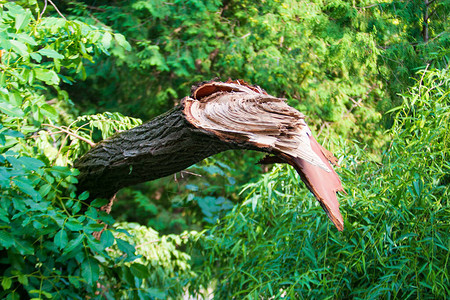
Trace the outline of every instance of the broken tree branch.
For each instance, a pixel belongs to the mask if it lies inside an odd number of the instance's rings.
[[[343,230],[343,222],[335,192],[343,191],[340,179],[328,162],[336,163],[337,159],[314,139],[302,113],[287,105],[283,99],[273,97],[257,86],[250,86],[241,80],[224,82],[209,82],[201,84],[193,89],[192,96],[184,98],[179,106],[149,122],[125,132],[120,133],[99,143],[74,164],[80,171],[78,187],[80,191],[88,190],[92,198],[99,197],[109,198],[123,187],[163,177],[180,171],[210,156],[229,149],[249,149],[274,154],[262,162],[284,162],[292,165],[297,171],[306,185],[315,196],[332,221],[339,230]]]

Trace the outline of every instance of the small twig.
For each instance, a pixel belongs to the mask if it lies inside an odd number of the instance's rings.
[[[59,10],[55,4],[50,0],[44,0],[44,7],[39,17],[39,18],[43,18],[42,17],[46,10],[47,6],[47,2],[48,2],[54,7],[57,12],[63,19],[67,20],[64,16]]]
[[[47,0],[44,0],[44,7],[40,15],[39,14],[39,19],[42,18],[42,17],[46,10],[47,6]]]
[[[54,7],[57,12],[63,19],[67,20],[62,14],[54,3],[50,0],[45,0],[47,1]]]
[[[43,124],[41,125],[45,126],[60,130],[60,131],[65,132],[65,133],[85,142],[91,146],[91,147],[95,147],[96,145],[97,144],[83,137],[79,136],[79,135],[69,131],[60,127],[49,124]]]
[[[197,176],[198,177],[202,177],[202,175],[191,172],[184,170],[179,172],[181,173],[185,173],[191,175]]]

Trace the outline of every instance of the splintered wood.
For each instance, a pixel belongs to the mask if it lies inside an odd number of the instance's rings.
[[[252,145],[257,149],[276,155],[263,160],[263,162],[287,162],[295,168],[306,185],[315,196],[327,214],[338,230],[343,231],[343,219],[340,212],[336,192],[340,191],[344,192],[340,179],[328,161],[337,162],[336,158],[327,150],[317,143],[305,121],[305,116],[295,109],[287,105],[284,100],[269,95],[259,87],[249,85],[242,81],[238,81],[218,82],[211,82],[203,84],[193,91],[192,95],[183,99],[184,111],[187,120],[195,127],[209,132],[225,142],[230,143],[243,143]]]

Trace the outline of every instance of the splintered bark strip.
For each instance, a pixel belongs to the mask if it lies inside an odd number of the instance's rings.
[[[194,89],[191,96],[184,98],[179,106],[149,122],[99,143],[75,164],[80,171],[79,190],[89,190],[92,196],[108,197],[123,187],[142,182],[155,179],[178,172],[207,157],[229,149],[250,149],[265,152],[272,155],[261,162],[284,162],[293,166],[307,186],[317,199],[338,230],[343,230],[343,220],[335,192],[344,191],[339,178],[328,161],[335,163],[337,159],[314,139],[302,113],[287,105],[283,99],[273,97],[257,86],[252,86],[240,80],[229,82],[210,82],[202,84]]]

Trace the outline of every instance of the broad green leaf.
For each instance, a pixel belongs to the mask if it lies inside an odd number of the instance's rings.
[[[25,240],[20,240],[16,238],[15,241],[15,247],[21,255],[30,255],[34,254],[34,249],[33,245],[29,242]]]
[[[56,51],[52,49],[41,49],[38,51],[36,51],[40,54],[47,57],[52,58],[60,59],[64,59],[64,56],[60,54]]]
[[[79,200],[83,201],[89,198],[89,192],[87,191],[85,191],[79,195],[78,198]]]
[[[116,33],[115,35],[114,33],[114,37],[118,44],[124,48],[125,50],[130,51],[131,49],[131,48],[130,44],[126,41],[125,37],[121,34]]]
[[[123,252],[129,257],[133,256],[135,251],[135,247],[133,246],[129,243],[121,239],[116,238],[116,242],[119,249]]]
[[[65,224],[65,225],[69,230],[74,231],[79,231],[83,229],[83,225],[77,220],[73,218],[69,218],[69,219]]]
[[[12,285],[12,281],[10,277],[3,277],[1,284],[4,290],[8,290],[11,286]]]
[[[22,117],[24,116],[24,112],[18,107],[6,102],[0,102],[0,110],[4,113],[12,117]]]
[[[145,290],[145,294],[151,296],[151,297],[155,297],[157,299],[163,299],[167,298],[167,293],[159,289],[155,288],[148,288]]]
[[[107,50],[111,47],[111,43],[112,37],[110,33],[109,32],[105,32],[102,38],[101,42],[104,48]]]
[[[31,170],[36,170],[46,165],[40,160],[36,158],[23,156],[17,159],[28,169]]]
[[[25,13],[17,14],[15,17],[15,27],[16,31],[19,31],[25,28],[29,23],[32,17],[31,11],[27,9],[26,11],[25,9]]]
[[[43,198],[44,197],[48,195],[47,194],[52,190],[52,185],[50,184],[44,184],[44,185],[40,187],[39,192]]]
[[[102,234],[100,240],[104,248],[111,247],[114,243],[114,237],[110,230],[105,230]]]
[[[14,244],[14,240],[11,234],[5,230],[4,229],[0,229],[0,245],[6,248],[7,249],[13,245]]]
[[[40,54],[36,53],[32,52],[34,53],[30,53],[31,58],[35,60],[38,64],[39,63],[42,61],[42,56]]]
[[[29,55],[27,46],[23,43],[17,40],[12,40],[8,41],[11,43],[13,49],[19,54],[24,57],[28,57]]]
[[[56,120],[58,119],[59,115],[55,108],[54,109],[51,105],[45,104],[43,104],[40,108],[40,112],[41,110],[42,114],[51,119]]]
[[[17,178],[13,178],[13,181],[18,188],[23,192],[29,195],[36,201],[38,201],[42,199],[41,195],[33,188],[35,188],[32,184],[32,182],[25,178],[21,178],[15,177]]]
[[[57,85],[59,82],[59,78],[57,74],[52,70],[50,70],[39,68],[35,68],[34,70],[36,78],[43,81],[47,84],[52,85]]]
[[[98,261],[91,257],[89,257],[82,263],[81,268],[81,272],[82,276],[87,282],[90,285],[94,283],[98,280],[99,276],[99,268]]]
[[[53,298],[52,294],[47,292],[42,289],[40,290],[30,290],[29,293],[32,294],[38,294],[39,296],[39,298],[34,298],[37,299],[42,300],[42,295],[46,297],[48,299],[49,299]]]
[[[66,231],[63,229],[62,229],[55,235],[54,240],[54,242],[56,246],[60,249],[64,248],[67,245],[68,241],[68,237]]]
[[[96,231],[96,232],[101,231],[104,227],[105,225],[103,224],[94,223],[87,225],[87,226],[85,230]]]
[[[28,285],[29,281],[28,283],[28,276],[23,274],[19,274],[21,275],[18,275],[18,279],[19,283],[20,283],[25,286]]]
[[[67,254],[71,252],[81,244],[84,238],[84,234],[79,234],[77,238],[69,241],[68,245],[64,248],[64,254]]]
[[[148,267],[142,264],[136,263],[132,263],[130,269],[133,275],[139,278],[144,279],[150,276],[150,275]]]

